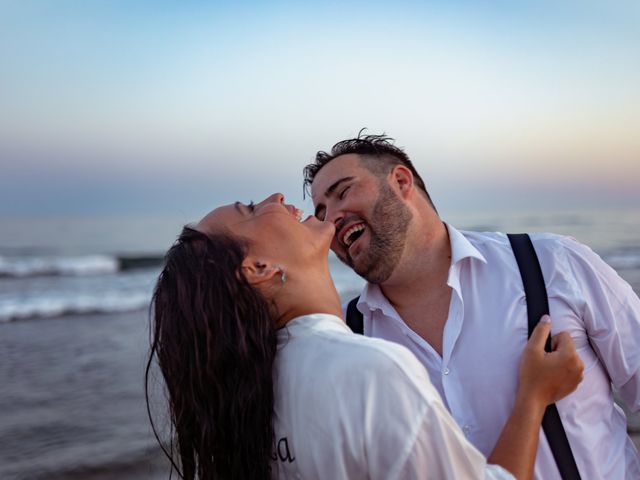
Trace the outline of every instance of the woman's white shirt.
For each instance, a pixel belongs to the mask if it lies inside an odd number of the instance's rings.
[[[442,403],[424,368],[406,348],[386,341],[353,334],[339,317],[327,314],[313,314],[294,319],[278,332],[278,351],[274,366],[275,411],[274,416],[273,479],[513,479],[511,475],[499,466],[487,464],[484,456],[469,443]]]

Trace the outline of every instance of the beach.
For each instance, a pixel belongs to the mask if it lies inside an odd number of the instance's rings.
[[[3,387],[0,397],[0,439],[0,477],[4,480],[49,479],[92,480],[168,478],[168,465],[153,436],[147,415],[144,392],[144,369],[149,347],[148,303],[159,266],[150,262],[135,262],[124,267],[109,260],[120,258],[161,258],[162,249],[154,246],[141,232],[139,237],[129,236],[129,249],[103,238],[81,237],[82,226],[72,232],[80,247],[71,249],[63,234],[54,242],[51,236],[38,242],[50,241],[50,246],[23,244],[20,250],[0,235],[0,381]],[[454,221],[463,228],[517,231],[548,230],[570,234],[589,244],[629,282],[637,293],[640,289],[640,212],[625,212],[612,216],[573,215],[553,216],[461,216]],[[363,282],[333,258],[330,263],[337,287],[344,301],[356,294]],[[152,410],[161,434],[166,438],[166,420],[159,379],[155,375],[151,383]],[[629,415],[629,428],[636,445],[640,448],[640,415]],[[171,238],[156,234],[154,242],[169,245]]]

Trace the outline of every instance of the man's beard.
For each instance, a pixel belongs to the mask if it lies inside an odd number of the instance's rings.
[[[380,187],[379,194],[372,211],[371,218],[367,223],[370,237],[370,243],[367,250],[361,251],[356,266],[350,255],[346,253],[346,263],[359,275],[371,283],[380,284],[386,281],[391,275],[399,262],[405,247],[406,235],[412,216],[411,212],[397,197],[394,191],[383,182]]]

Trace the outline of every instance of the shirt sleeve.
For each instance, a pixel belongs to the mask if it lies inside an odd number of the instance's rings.
[[[377,379],[369,385],[371,389],[364,419],[366,446],[367,470],[373,479],[441,479],[445,478],[486,479],[514,479],[507,471],[496,465],[488,465],[485,457],[469,442],[444,406],[437,392],[429,380],[426,371],[409,351],[398,346],[399,357],[396,362],[386,364],[384,368],[376,364]]]
[[[631,410],[635,412],[640,411],[640,300],[629,284],[625,281],[590,248],[566,237],[563,242],[566,249],[568,265],[571,269],[576,282],[575,288],[584,300],[582,307],[582,317],[589,340],[606,370],[613,384],[619,391],[621,396]]]

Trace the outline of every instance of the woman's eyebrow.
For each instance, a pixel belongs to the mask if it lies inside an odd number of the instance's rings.
[[[246,212],[242,210],[244,209],[241,207],[245,207],[245,209],[247,208],[245,205],[238,201],[237,200],[234,204],[234,206],[238,212],[244,215]]]

